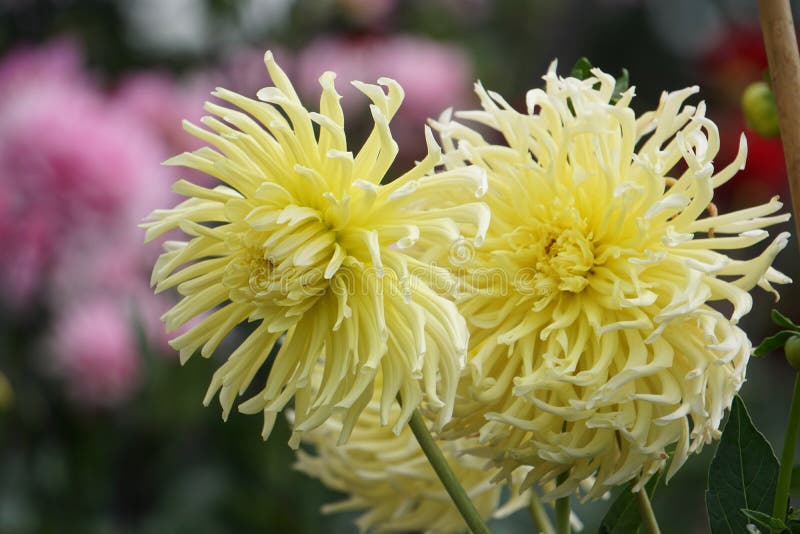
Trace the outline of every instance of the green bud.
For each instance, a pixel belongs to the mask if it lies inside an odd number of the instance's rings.
[[[0,371],[0,411],[4,411],[10,407],[13,401],[13,390],[10,383],[3,373]]]
[[[785,355],[787,360],[793,369],[800,371],[800,335],[794,335],[787,340],[784,346]]]
[[[752,129],[759,135],[766,138],[773,138],[779,136],[778,114],[774,96],[768,84],[760,80],[749,85],[742,95],[741,104],[746,123]]]

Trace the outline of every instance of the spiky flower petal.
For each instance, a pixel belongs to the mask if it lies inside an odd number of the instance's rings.
[[[778,201],[720,215],[712,203],[714,190],[729,180],[746,163],[744,136],[736,160],[718,170],[712,163],[720,145],[717,127],[705,115],[705,104],[685,104],[697,87],[663,94],[659,108],[637,117],[630,107],[633,88],[613,104],[614,78],[594,68],[591,79],[560,78],[553,65],[545,78],[547,88],[527,93],[527,113],[516,112],[498,95],[476,86],[483,109],[455,114],[457,118],[478,122],[505,137],[505,145],[490,144],[477,131],[445,114],[435,126],[441,134],[448,169],[474,163],[488,170],[492,223],[483,246],[458,264],[471,288],[459,303],[471,330],[469,361],[470,375],[452,430],[455,435],[479,432],[485,453],[507,472],[520,465],[532,466],[529,483],[568,472],[570,477],[551,496],[570,494],[581,480],[595,476],[591,498],[634,478],[638,488],[667,463],[667,448],[675,445],[669,476],[706,443],[719,436],[720,421],[743,382],[752,344],[736,322],[751,309],[750,290],[756,285],[775,293],[771,284],[790,280],[770,266],[777,253],[786,245],[788,234],[782,232],[756,257],[735,260],[729,254],[767,239],[765,228],[787,220]]]
[[[429,250],[447,246],[459,237],[460,224],[487,225],[487,206],[474,201],[485,189],[485,174],[477,168],[461,168],[434,176],[426,176],[441,160],[441,152],[427,130],[429,154],[410,171],[387,185],[381,185],[398,151],[388,125],[404,97],[401,87],[391,79],[379,79],[381,86],[353,82],[370,100],[375,127],[356,156],[348,149],[341,107],[331,71],[321,75],[322,94],[319,113],[305,110],[290,81],[268,52],[264,59],[275,86],[260,90],[256,101],[221,88],[212,94],[232,107],[208,102],[202,128],[187,122],[185,130],[212,145],[174,158],[167,163],[196,169],[217,178],[223,184],[211,189],[180,180],[173,190],[190,198],[172,209],[154,211],[145,227],[150,240],[178,227],[189,237],[188,241],[168,241],[151,277],[159,292],[175,287],[184,298],[162,318],[170,331],[205,313],[201,322],[171,342],[185,362],[196,350],[208,358],[233,328],[245,321],[256,326],[214,375],[204,403],[208,404],[218,391],[224,418],[263,366],[271,368],[262,389],[238,407],[243,413],[264,413],[264,438],[269,435],[277,413],[295,398],[295,447],[303,431],[316,427],[337,410],[344,414],[343,439],[347,436],[358,415],[372,396],[374,376],[382,369],[381,424],[394,420],[397,432],[426,394],[428,407],[440,410],[440,422],[448,419],[466,348],[467,330],[454,305],[433,288],[447,287],[447,272],[427,265],[406,252],[415,242]],[[455,184],[477,193],[469,201],[440,210],[434,207]],[[322,383],[314,393],[309,390],[310,374],[319,361],[324,367]],[[398,392],[403,398],[404,411],[390,418],[388,414]],[[271,354],[283,335],[277,354]]]

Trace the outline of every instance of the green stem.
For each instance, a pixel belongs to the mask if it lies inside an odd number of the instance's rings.
[[[570,519],[570,495],[567,495],[556,500],[555,508],[556,522],[556,530],[557,534],[570,534],[571,530]],[[557,481],[557,485],[560,485],[567,480],[569,475],[567,471],[558,476]]]
[[[773,517],[785,521],[790,488],[794,457],[800,428],[800,373],[796,373],[789,415],[785,435],[773,509]]]
[[[529,510],[532,519],[537,531],[542,534],[555,534],[555,531],[545,509],[538,496],[535,490],[531,489],[531,496]]]
[[[475,507],[448,464],[442,452],[436,444],[427,427],[424,420],[418,410],[414,410],[413,414],[409,422],[410,427],[426,457],[441,481],[471,531],[475,534],[489,534],[489,530]]]
[[[660,529],[657,522],[646,488],[643,487],[637,494],[637,498],[641,519],[646,532],[649,534],[660,534]]]

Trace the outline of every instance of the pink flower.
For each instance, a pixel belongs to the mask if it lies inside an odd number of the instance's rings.
[[[397,4],[397,0],[339,0],[339,4],[343,7],[348,16],[363,25],[368,26],[373,26],[384,22],[395,8]]]
[[[328,69],[335,71],[340,79],[372,81],[382,76],[393,78],[403,86],[406,95],[399,119],[404,115],[415,121],[423,121],[430,116],[436,116],[447,107],[457,107],[470,97],[472,77],[472,65],[466,53],[456,45],[440,43],[426,38],[410,36],[353,38],[339,37],[325,37],[315,40],[299,54],[297,61],[297,84],[301,93],[309,99],[319,92],[318,74]],[[358,91],[346,84],[342,84],[343,106],[358,108],[364,107],[356,100],[363,97]]]
[[[294,59],[291,53],[279,45],[272,44],[253,48],[239,48],[235,50],[223,60],[222,64],[216,72],[212,71],[206,75],[214,78],[219,82],[215,85],[220,85],[244,95],[254,95],[259,90],[268,84],[265,73],[264,54],[264,49],[270,49],[283,70],[292,78],[293,64]]]
[[[139,384],[140,364],[134,335],[132,328],[134,323],[121,304],[102,297],[76,304],[72,308],[64,309],[57,319],[52,339],[54,371],[63,379],[69,395],[82,405],[89,408],[111,408],[127,400],[136,390]]]
[[[103,230],[104,240],[112,241],[116,232],[128,232],[168,191],[169,179],[159,164],[169,153],[135,115],[112,105],[79,68],[75,47],[64,40],[42,48],[13,51],[0,62],[0,91],[3,95],[0,105],[0,186],[4,192],[0,201],[0,246],[5,252],[0,258],[0,296],[14,308],[24,308],[42,289],[65,247],[83,233],[93,229]]]
[[[471,61],[464,50],[453,44],[446,44],[424,38],[407,36],[349,38],[337,36],[325,37],[315,40],[298,55],[296,66],[296,77],[298,89],[302,96],[310,100],[319,93],[318,75],[325,70],[335,71],[340,80],[360,80],[372,82],[382,76],[395,78],[405,89],[405,101],[392,122],[392,131],[401,148],[401,156],[419,153],[424,146],[423,126],[428,118],[437,116],[448,107],[458,107],[469,101],[473,74]],[[346,114],[352,114],[363,107],[364,95],[348,84],[343,83],[336,86],[342,95],[342,104]]]
[[[180,83],[167,73],[151,71],[132,73],[121,80],[113,96],[113,105],[139,120],[161,140],[171,154],[198,148],[197,144],[192,136],[186,135],[182,128],[182,121],[185,119],[196,122],[204,115],[203,104],[213,87],[210,81],[195,79]]]

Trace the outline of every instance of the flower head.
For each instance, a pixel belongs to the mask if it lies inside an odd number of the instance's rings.
[[[132,329],[133,322],[122,306],[110,299],[101,297],[90,299],[77,305],[73,305],[73,309],[65,309],[57,319],[52,339],[54,360],[53,365],[55,373],[63,378],[69,394],[80,404],[89,408],[110,408],[120,404],[132,396],[140,383],[140,365],[135,338]]]
[[[342,429],[342,420],[335,418],[328,419],[323,425],[303,435],[303,442],[314,447],[315,455],[298,449],[296,468],[319,480],[330,488],[348,495],[348,499],[322,507],[325,513],[353,510],[364,510],[355,523],[361,532],[394,532],[423,531],[433,533],[461,532],[465,529],[464,521],[425,456],[408,425],[397,435],[380,426],[380,396],[375,394],[356,424],[348,443],[339,445],[336,439]],[[500,505],[504,484],[492,483],[493,473],[485,469],[483,460],[459,454],[462,449],[474,446],[471,439],[437,442],[449,465],[484,519],[505,516],[530,503],[530,496],[526,491],[519,495],[518,488],[523,477],[518,476],[510,499]],[[392,409],[394,416],[400,411],[396,404]]]
[[[0,197],[0,247],[10,252],[0,256],[0,292],[4,306],[22,310],[44,294],[50,277],[59,271],[61,258],[75,240],[101,229],[105,237],[129,232],[155,200],[170,195],[163,175],[152,168],[164,157],[163,147],[133,114],[115,105],[100,91],[81,67],[81,53],[70,41],[55,41],[37,48],[22,48],[9,52],[0,62],[0,90],[4,96],[0,107],[0,185],[4,192]]]
[[[459,237],[459,227],[466,222],[484,229],[488,223],[486,206],[471,200],[457,205],[446,199],[452,187],[468,187],[479,196],[485,189],[485,173],[475,168],[459,169],[434,176],[426,176],[440,161],[441,154],[428,130],[429,155],[414,168],[387,185],[380,185],[398,152],[387,124],[402,102],[403,90],[394,80],[382,78],[379,86],[353,82],[370,100],[375,127],[356,156],[348,150],[333,72],[321,75],[322,94],[319,113],[306,111],[287,77],[267,52],[265,62],[276,87],[262,88],[256,101],[221,88],[212,93],[239,110],[207,102],[206,110],[216,116],[201,119],[209,130],[185,122],[186,130],[214,146],[177,156],[168,162],[207,172],[224,183],[212,190],[181,180],[173,188],[190,199],[171,209],[155,211],[146,226],[148,240],[178,227],[190,236],[188,241],[168,242],[152,274],[158,292],[174,286],[184,298],[162,318],[171,331],[198,315],[212,311],[203,321],[172,341],[184,361],[198,350],[207,358],[234,327],[245,321],[257,323],[254,330],[214,374],[205,403],[218,391],[225,417],[283,337],[262,389],[239,408],[241,412],[265,414],[264,437],[269,434],[277,413],[295,398],[295,434],[290,442],[296,446],[302,433],[319,425],[335,411],[344,412],[343,440],[372,396],[375,374],[382,369],[381,422],[387,425],[396,394],[402,395],[404,409],[396,418],[397,431],[426,394],[428,406],[440,410],[440,423],[448,418],[466,349],[466,328],[454,305],[436,291],[446,286],[448,272],[429,266],[408,253],[412,244],[428,251],[447,246]],[[310,375],[319,361],[325,367],[321,384],[312,392]]]
[[[507,472],[520,465],[532,466],[529,483],[568,472],[568,480],[550,494],[555,497],[572,492],[580,481],[593,475],[595,482],[589,498],[600,496],[610,487],[636,478],[639,487],[668,462],[667,448],[676,445],[668,476],[673,475],[691,453],[718,436],[720,420],[744,380],[751,344],[736,322],[752,308],[749,290],[756,285],[773,292],[772,284],[790,281],[770,266],[777,253],[788,243],[784,232],[752,259],[733,259],[727,252],[749,247],[769,237],[764,228],[788,219],[788,214],[772,215],[782,207],[776,198],[765,204],[720,215],[712,203],[714,191],[743,167],[747,151],[743,137],[736,160],[719,170],[712,163],[719,147],[718,129],[705,115],[705,104],[685,105],[696,87],[663,94],[659,107],[638,117],[629,106],[635,92],[630,88],[613,104],[614,78],[596,69],[588,80],[558,77],[553,66],[545,77],[547,88],[527,93],[527,114],[514,111],[500,96],[476,87],[483,109],[455,114],[501,133],[507,144],[491,145],[478,132],[445,114],[438,124],[449,169],[472,163],[488,170],[492,223],[483,245],[459,264],[470,287],[458,304],[470,326],[469,378],[452,426],[455,434],[479,432],[485,453]],[[729,315],[710,303],[731,304]]]

